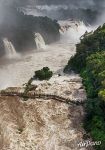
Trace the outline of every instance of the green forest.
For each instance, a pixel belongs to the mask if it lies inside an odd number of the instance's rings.
[[[95,147],[96,149],[97,150],[104,150],[105,148],[105,24],[102,26],[101,26],[94,31],[93,33],[89,34],[85,34],[83,39],[81,39],[80,43],[76,45],[76,49],[77,53],[70,59],[67,65],[64,70],[65,72],[69,72],[72,70],[76,71],[75,72],[80,74],[83,80],[83,83],[86,89],[87,95],[87,99],[85,107],[86,112],[86,116],[84,122],[84,127],[87,132],[93,139],[93,141],[100,141],[103,143],[99,146]]]

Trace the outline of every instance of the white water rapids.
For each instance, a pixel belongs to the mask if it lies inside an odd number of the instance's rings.
[[[47,66],[53,70],[54,72],[55,73],[64,68],[71,56],[75,54],[75,44],[79,41],[79,37],[81,37],[85,32],[85,31],[89,29],[82,23],[78,23],[72,22],[69,21],[69,27],[67,31],[64,31],[61,36],[61,40],[57,42],[46,47],[47,48],[43,51],[44,50],[39,50],[37,51],[33,50],[32,52],[25,55],[21,58],[21,60],[11,63],[8,63],[4,65],[1,61],[0,66],[0,89],[7,88],[5,87],[12,86],[20,86],[25,83],[29,80],[29,78],[33,76],[35,70],[40,69],[45,66]],[[38,44],[38,48],[45,47],[44,39],[43,41],[41,37],[39,40],[37,36],[37,41],[38,43],[41,39],[42,41],[42,45]],[[65,24],[68,24],[68,22],[60,22],[61,26],[63,26],[63,28]],[[12,48],[12,53],[14,53],[13,49]],[[37,35],[39,36],[38,33]],[[7,46],[8,48],[8,45]]]
[[[0,149],[17,150],[74,150],[78,150],[78,144],[84,140],[83,136],[85,132],[81,125],[83,123],[84,111],[82,106],[69,105],[56,101],[53,99],[46,100],[44,99],[28,99],[28,101],[23,101],[23,99],[16,96],[8,98],[10,97],[1,96],[0,103],[0,119],[1,139],[2,143]],[[15,88],[10,88],[6,90],[11,90],[24,91],[24,88],[21,87],[17,88],[17,86],[22,86],[21,85],[29,80],[29,78],[33,76],[35,70],[40,69],[45,66],[47,66],[57,74],[52,77],[49,81],[33,81],[32,85],[37,85],[36,92],[40,93],[41,92],[48,94],[53,94],[62,96],[66,98],[69,98],[74,101],[79,100],[86,100],[86,94],[84,89],[82,85],[82,80],[78,75],[74,74],[66,75],[62,73],[62,69],[64,68],[71,56],[75,54],[76,50],[74,45],[79,41],[79,37],[87,30],[87,27],[82,29],[81,23],[78,28],[77,25],[72,22],[70,28],[66,29],[68,25],[66,23],[66,27],[63,26],[64,31],[61,31],[61,40],[55,43],[48,46],[43,50],[42,48],[44,43],[40,40],[38,40],[40,47],[36,47],[39,49],[31,52],[23,56],[21,60],[10,62],[4,65],[3,62],[0,66],[0,87],[1,89],[12,86],[16,86]],[[87,150],[87,147],[81,148],[79,149],[83,150]],[[61,76],[57,75],[61,73]],[[77,30],[81,29],[82,31]]]

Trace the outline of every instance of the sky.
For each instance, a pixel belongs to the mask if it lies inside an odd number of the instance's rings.
[[[46,14],[50,14],[47,16],[50,16],[55,19],[56,19],[56,16],[55,18],[53,17],[57,14],[58,15],[57,18],[61,17],[62,17],[64,12],[62,10],[62,12],[60,11],[56,11],[55,10],[56,8],[58,5],[58,9],[60,5],[60,8],[62,4],[64,10],[64,4],[66,9],[66,5],[67,7],[68,8],[73,10],[77,9],[78,10],[79,8],[86,9],[97,10],[99,12],[100,16],[97,16],[97,22],[101,22],[103,23],[105,22],[104,18],[105,14],[105,0],[1,0],[0,3],[0,22],[2,19],[4,13],[5,15],[6,10],[3,6],[7,5],[12,6],[25,6],[30,5],[34,6],[41,5],[47,6],[43,8],[51,10],[50,9],[52,10],[50,11],[47,10]],[[54,14],[54,11],[56,12]],[[54,6],[51,6],[52,5]]]
[[[31,4],[35,4],[35,5],[39,4],[43,4],[52,5],[50,4],[58,5],[60,4],[71,5],[71,7],[74,6],[79,8],[80,7],[88,8],[93,7],[99,8],[104,6],[105,2],[105,0],[1,0],[0,3],[2,4],[6,3],[4,4],[8,4],[10,5],[14,3],[22,5]]]
[[[39,3],[42,4],[49,4],[47,5],[54,4],[67,4],[68,6],[68,4],[72,6],[83,7],[88,7],[89,9],[90,5],[92,7],[98,7],[96,8],[101,7],[103,7],[104,0],[33,0],[34,3],[39,4]],[[31,3],[32,0],[31,1],[29,0]]]

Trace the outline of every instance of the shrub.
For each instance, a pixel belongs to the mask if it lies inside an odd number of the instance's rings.
[[[50,69],[48,67],[44,67],[43,69],[36,71],[35,72],[35,76],[34,77],[40,80],[47,80],[51,78],[53,74],[52,70],[51,72]]]

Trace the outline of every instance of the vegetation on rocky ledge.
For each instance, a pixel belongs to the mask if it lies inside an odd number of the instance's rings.
[[[94,141],[100,141],[103,143],[99,146],[96,146],[96,149],[99,150],[104,150],[105,148],[105,24],[101,27],[100,27],[92,34],[84,37],[78,45],[77,43],[77,52],[75,56],[70,60],[69,61],[64,71],[69,71],[72,69],[80,74],[83,79],[83,83],[86,87],[87,95],[86,110],[87,114],[85,119],[84,126],[87,132],[89,132],[92,137]]]
[[[35,72],[35,76],[33,76],[37,79],[42,80],[47,80],[51,78],[53,74],[52,70],[51,72],[50,69],[47,67],[43,67],[43,69],[36,71]]]
[[[40,80],[48,80],[53,76],[53,72],[51,71],[50,70],[48,67],[44,67],[40,70],[35,71],[35,73],[33,77],[29,79],[29,80],[25,85],[24,95],[25,94],[26,94],[30,91],[35,90],[37,87],[38,86],[32,85],[32,82],[37,79]],[[26,97],[25,100],[27,100]]]

